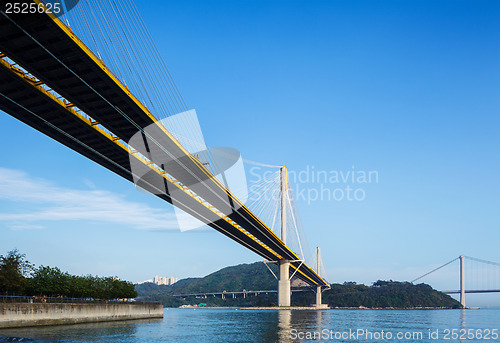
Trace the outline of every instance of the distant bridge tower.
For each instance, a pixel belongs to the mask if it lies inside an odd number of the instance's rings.
[[[279,267],[278,294],[278,306],[291,306],[291,285],[289,273],[290,261],[282,259],[278,261]],[[287,177],[287,171],[285,166],[280,169],[281,191],[281,239],[286,245],[286,215]]]
[[[458,258],[460,258],[460,302],[462,305],[464,309],[465,307],[465,265],[464,261],[465,257],[466,256],[462,255]]]
[[[465,297],[466,293],[500,293],[500,287],[496,286],[494,283],[498,282],[500,275],[500,269],[494,267],[500,267],[500,263],[476,258],[468,256],[461,255],[438,267],[411,281],[413,283],[459,260],[460,262],[459,270],[460,276],[460,285],[459,289],[441,291],[446,294],[459,294],[460,298],[459,301],[463,308],[466,308],[466,301]],[[466,273],[465,260],[481,264],[480,266],[469,265],[468,270],[469,275],[473,281],[478,280],[485,282],[485,286],[474,289],[466,289],[465,281]],[[483,270],[485,269],[480,267],[486,265],[493,266],[494,270]],[[479,277],[478,272],[481,272],[481,277]],[[473,274],[472,271],[476,271]],[[472,285],[468,285],[469,288]]]

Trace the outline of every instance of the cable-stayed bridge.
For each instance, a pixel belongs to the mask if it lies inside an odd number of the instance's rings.
[[[462,255],[426,273],[411,281],[412,283],[424,279],[448,266],[452,266],[456,267],[458,260],[459,282],[459,289],[451,290],[444,290],[441,292],[448,294],[460,294],[460,301],[462,306],[466,307],[465,296],[466,293],[500,293],[500,263],[485,260]]]
[[[82,0],[73,8],[63,7],[62,12],[57,12],[53,1],[21,0],[2,4],[0,19],[0,109],[21,121],[173,205],[267,260],[279,265],[278,302],[280,306],[290,306],[290,278],[294,276],[315,287],[321,304],[321,291],[329,286],[319,261],[313,269],[304,253],[299,235],[300,223],[287,178],[286,167],[281,167],[278,177],[269,182],[279,187],[279,201],[268,206],[258,197],[254,204],[258,209],[257,213],[234,194],[225,179],[217,176],[217,166],[209,152],[200,151],[199,147],[204,145],[203,138],[196,132],[192,118],[169,120],[178,113],[187,113],[189,109],[177,88],[131,0],[110,1]],[[295,231],[298,250],[287,245]],[[273,208],[275,212],[263,219],[263,211]],[[263,193],[272,188],[266,183]]]

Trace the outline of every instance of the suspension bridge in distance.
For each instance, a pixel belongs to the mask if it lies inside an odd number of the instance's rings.
[[[245,298],[249,296],[257,296],[263,294],[267,295],[270,294],[277,293],[277,290],[255,290],[257,291],[251,290],[244,290],[242,291],[233,291],[211,292],[206,292],[183,294],[175,294],[171,295],[172,297],[181,298],[193,297],[198,298],[219,297],[222,299],[231,298],[235,299],[239,296]],[[297,289],[292,289],[291,291],[292,293],[303,292],[308,292],[311,290]]]
[[[304,256],[287,245],[287,231],[295,220],[286,168],[280,168],[280,233],[276,233],[233,193],[225,182],[219,180],[207,166],[208,161],[201,161],[193,150],[180,143],[183,139],[161,121],[171,112],[168,105],[184,111],[188,109],[155,48],[148,44],[150,37],[130,0],[95,4],[84,10],[78,8],[86,5],[82,1],[70,12],[57,17],[42,0],[19,0],[21,7],[42,9],[32,12],[8,12],[8,6],[2,6],[0,14],[0,109],[37,130],[180,209],[265,259],[279,266],[278,283],[278,306],[290,306],[291,291],[290,280],[295,276],[317,290],[317,304],[321,305],[321,292],[330,287],[326,277],[321,275],[320,256],[314,269]],[[140,166],[141,174],[131,166]],[[91,35],[84,41],[83,34]],[[136,47],[131,47],[130,42],[136,42]],[[110,41],[118,46],[109,47]],[[148,55],[139,58],[141,52]]]
[[[453,290],[443,290],[442,292],[446,294],[460,294],[460,303],[465,309],[466,305],[465,294],[500,293],[500,263],[489,261],[462,255],[436,268],[411,281],[412,283],[425,278],[432,274],[457,261],[459,261],[459,289]],[[470,286],[466,287],[467,283]]]

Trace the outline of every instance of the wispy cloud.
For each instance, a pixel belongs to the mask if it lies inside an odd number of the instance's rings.
[[[88,188],[95,190],[97,189],[96,185],[90,180],[86,178],[85,179],[84,177],[83,182]]]
[[[126,200],[122,195],[106,191],[94,189],[88,190],[78,190],[61,187],[44,179],[34,177],[23,171],[11,169],[0,168],[0,199],[5,199],[12,202],[19,202],[31,204],[29,212],[17,213],[10,213],[0,212],[0,222],[4,222],[14,230],[35,229],[43,228],[43,223],[49,221],[80,220],[97,221],[122,225],[139,229],[154,230],[177,230],[178,226],[175,214],[164,209],[153,208],[145,204]]]
[[[18,231],[25,230],[36,230],[46,228],[42,225],[26,224],[12,224],[10,225],[9,225],[11,229]]]

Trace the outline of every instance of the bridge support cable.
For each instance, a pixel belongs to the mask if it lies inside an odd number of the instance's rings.
[[[278,212],[279,201],[275,201],[275,204],[273,213],[271,227],[270,227],[274,232],[274,229]]]
[[[481,259],[468,256],[464,256],[466,259],[478,262],[495,266],[500,267],[500,263],[490,261]]]
[[[143,32],[145,32],[145,36],[147,36],[149,40],[149,34],[148,36],[147,31],[147,30]],[[134,52],[136,49],[135,50],[133,46],[132,48],[132,52]],[[135,8],[132,4],[131,8],[135,9]],[[142,22],[141,23],[141,27],[143,27],[144,26]],[[140,39],[139,42],[142,42],[142,39]],[[136,17],[140,19],[140,16],[138,16]],[[136,65],[137,64],[132,64],[132,66]],[[89,9],[92,11],[92,8]],[[106,10],[103,11],[106,12]],[[151,45],[154,46],[154,44]],[[188,169],[186,168],[185,168],[186,170]],[[258,214],[257,217],[259,217]],[[105,18],[107,17],[106,15]],[[126,24],[125,26],[127,26]],[[223,200],[222,198],[221,200]],[[119,10],[118,11],[119,13]],[[167,71],[168,73],[168,70]],[[173,83],[173,80],[172,81]]]
[[[47,14],[36,14],[12,18],[2,12],[4,19],[0,18],[3,33],[0,34],[1,50],[6,50],[11,57],[31,72],[41,76],[41,80],[65,98],[66,105],[70,104],[92,115],[96,122],[101,123],[118,137],[126,141],[137,131],[143,132],[165,155],[175,159],[175,155],[172,151],[185,151],[187,159],[182,161],[176,160],[177,165],[185,172],[170,175],[175,179],[174,188],[180,184],[189,185],[193,182],[212,182],[196,194],[197,202],[204,201],[216,206],[228,196],[241,206],[239,210],[220,220],[225,221],[231,225],[244,225],[237,229],[249,236],[247,229],[252,231],[249,237],[253,236],[268,245],[276,254],[270,256],[267,251],[262,253],[270,259],[281,257],[291,260],[297,260],[298,256],[281,241],[277,236],[237,199],[233,197],[223,184],[217,181],[209,171],[177,142],[175,138],[159,125],[159,130],[170,139],[168,148],[149,135],[144,129],[148,124],[154,122],[149,110],[136,100],[132,93],[109,72],[104,64],[95,57],[74,35],[69,29],[56,18]],[[316,284],[324,282],[309,266],[299,268],[292,263],[291,267],[299,271],[299,277],[309,283]],[[149,151],[143,150],[139,153],[148,157]],[[85,94],[87,100],[83,101],[79,94]],[[16,37],[16,44],[11,44],[12,37]],[[168,193],[162,196],[169,198]],[[50,36],[51,40],[43,39]],[[214,199],[216,204],[209,200]],[[31,1],[21,0],[27,3]]]
[[[131,90],[152,113],[172,134],[176,139],[182,142],[190,141],[195,144],[182,144],[190,153],[194,154],[200,151],[197,146],[206,146],[203,136],[197,133],[197,120],[190,116],[180,116],[176,114],[187,112],[188,108],[169,71],[163,59],[160,55],[133,1],[124,0],[120,1],[97,1],[81,0],[74,9],[64,14],[67,20],[74,25],[73,31],[95,52],[106,51],[104,61],[111,61],[111,69],[120,75]],[[216,161],[211,156],[210,150],[206,150],[205,156],[210,162],[207,167],[215,175]],[[86,27],[81,26],[82,21],[88,23]],[[175,120],[164,120],[171,117],[175,115]]]
[[[172,160],[175,160],[187,174],[178,175],[173,175],[177,178],[182,177],[178,180],[187,184],[191,184],[190,179],[194,178],[199,184],[204,184],[203,180],[188,167],[184,163],[178,159],[152,136],[143,130],[143,128],[121,109],[113,104],[73,70],[52,53],[48,49],[2,11],[2,15],[8,19],[31,39],[51,56],[62,66],[66,69],[85,85],[100,98],[109,105],[131,124],[132,124],[135,130],[143,132],[148,138],[152,142]],[[259,227],[259,220],[252,213],[247,210],[245,206],[235,199],[241,206],[242,211],[234,213],[227,219],[243,221],[248,225],[252,226],[259,234],[259,239],[265,240],[267,244],[273,244],[273,245],[273,249],[277,249],[278,254],[283,254],[288,255],[293,258],[297,257],[291,250],[281,247],[277,244],[273,243],[273,236],[272,232],[266,232],[266,226]],[[208,193],[204,192],[203,196],[206,197],[212,193],[211,196],[219,199],[218,201],[225,201],[219,190],[224,192],[226,196],[230,194],[218,180],[212,176],[205,180],[213,182],[220,188],[213,188],[207,187]],[[205,172],[204,168],[191,154],[186,153],[189,163],[193,162]],[[159,125],[159,127],[168,137],[172,136]],[[140,151],[145,156],[149,155],[148,151]],[[64,90],[57,89],[59,93],[64,92]],[[178,146],[182,151],[182,147],[176,142]],[[115,133],[118,130],[112,129]],[[69,100],[74,103],[77,101]],[[188,173],[190,176],[186,179]],[[63,25],[59,21],[58,24]],[[304,275],[307,279],[309,277]],[[99,119],[99,122],[103,121]]]
[[[288,180],[287,202],[288,204],[288,214],[290,221],[293,225],[288,226],[288,230],[290,239],[287,244],[292,250],[297,251],[300,256],[300,258],[304,260],[306,264],[314,266],[315,254],[311,253],[310,246],[308,242],[304,227],[301,218],[293,191],[292,187],[290,184],[290,180]]]
[[[68,102],[41,83],[35,78],[6,60],[5,54],[0,60],[0,95],[4,101],[0,101],[0,108],[10,113],[15,117],[89,158],[95,161],[130,181],[134,179],[128,163],[130,147],[87,115],[76,108],[68,106]],[[218,223],[214,223],[212,227],[255,252],[264,257],[273,259],[274,255],[266,255],[244,240],[224,228]],[[139,154],[132,154],[133,156],[166,179],[166,181],[182,188],[181,184],[157,168],[149,161]],[[205,219],[201,210],[194,212],[195,203],[187,204],[180,201],[179,205],[183,210],[200,219]],[[51,116],[58,118],[65,118],[65,125],[63,129],[55,125],[49,120]],[[35,106],[31,105],[32,110],[19,103],[16,97],[22,100],[28,98]],[[27,89],[24,93],[17,92],[21,86]],[[168,196],[160,197],[169,202],[173,201]],[[16,73],[8,73],[8,69],[14,69]],[[26,98],[26,91],[31,91],[30,96]],[[43,112],[39,114],[35,113],[36,108]],[[155,184],[147,184],[148,187],[154,188]],[[194,199],[189,192],[185,193]],[[92,146],[100,147],[95,150]],[[49,117],[44,113],[50,113]],[[49,111],[42,110],[51,108]],[[16,106],[11,107],[9,103]],[[16,87],[12,86],[17,83]]]
[[[279,262],[275,261],[270,261],[264,260],[263,262],[268,269],[275,278],[277,280],[279,280],[278,276],[275,274],[273,270],[269,267],[269,263],[277,264]]]
[[[458,257],[444,264],[417,278],[409,282],[413,283],[435,272],[452,263],[459,259],[459,257]]]
[[[285,280],[286,270],[286,261],[290,262],[288,273],[290,281],[307,261],[304,259],[308,256],[305,252],[304,239],[302,223],[301,223],[288,178],[286,176],[286,169],[284,166],[279,172],[275,177],[264,178],[259,184],[250,187],[262,191],[257,193],[258,202],[249,203],[248,206],[255,213],[266,223],[271,222],[270,227],[275,228],[274,223],[278,223],[280,230],[280,236],[282,240],[286,240],[285,244],[293,250],[298,252],[300,259],[296,260],[278,261],[273,262],[279,266],[280,270],[277,277],[274,273],[268,266],[274,277],[280,280]],[[324,281],[319,289],[328,288],[327,278],[320,255],[319,268],[316,268],[316,272]],[[274,188],[268,181],[267,188],[261,185],[265,185],[268,180],[276,180]],[[280,196],[262,196],[265,192]],[[314,261],[319,262],[315,255]],[[314,265],[312,259],[310,265]],[[262,212],[263,208],[268,210]],[[317,286],[313,286],[315,291]],[[283,284],[278,287],[284,287]],[[290,270],[291,266],[294,271]],[[286,300],[281,301],[286,303]],[[278,208],[280,213],[278,214]]]
[[[31,114],[35,117],[39,119],[47,125],[47,126],[80,145],[84,148],[89,150],[91,153],[95,154],[105,160],[106,160],[118,168],[122,169],[123,173],[117,172],[120,175],[132,181],[133,177],[126,177],[127,174],[132,175],[130,171],[119,164],[110,159],[106,156],[100,153],[88,145],[55,126],[51,123],[46,121],[42,118],[36,114],[26,108],[15,101],[9,98],[0,92],[0,97],[6,100],[11,102],[20,108]],[[211,226],[236,241],[247,248],[264,257],[270,258],[262,254],[261,251],[250,245],[233,234],[215,223]],[[203,215],[198,212],[193,212],[193,206],[186,206],[180,203],[178,204],[183,210],[197,218],[201,220],[205,219]],[[171,199],[165,198],[164,200],[171,202]],[[154,187],[154,184],[149,184],[148,187]],[[3,105],[1,108],[4,109]]]
[[[72,10],[65,13],[64,18],[70,24],[72,29],[86,44],[93,51],[109,63],[112,71],[121,77],[131,90],[153,113],[158,120],[189,110],[165,63],[151,37],[133,1],[126,0],[118,1],[97,1],[81,0]],[[170,129],[175,132],[182,127],[182,131],[188,133],[192,140],[196,137],[190,129],[194,123],[188,120],[172,123]]]
[[[304,252],[302,246],[301,240],[299,235],[297,222],[295,218],[294,211],[294,207],[293,209],[292,205],[288,190],[287,191],[285,197],[286,197],[288,206],[289,206],[291,219],[292,219],[293,226],[295,230],[296,238],[298,243],[299,249],[301,255],[299,255],[303,258],[305,257]]]
[[[279,173],[274,173],[269,176],[265,176],[259,181],[248,185],[249,196],[246,205],[254,214],[276,234],[281,234],[276,229],[276,216],[280,200],[279,197]]]
[[[22,28],[10,18],[2,12],[2,13],[7,19],[11,21],[22,31],[41,47],[50,55],[55,58],[58,62],[74,75],[95,93],[122,115],[124,118],[134,126],[136,130],[141,131],[165,153],[178,163],[190,176],[189,178],[194,178],[198,183],[203,184],[203,181],[196,175],[182,162],[174,157],[171,152],[167,150],[153,137],[146,132],[144,132],[142,127],[135,122],[135,121],[119,108],[113,105],[90,85],[65,64],[55,56],[31,35]],[[257,218],[245,208],[244,204],[238,203],[244,211],[238,212],[233,212],[232,217],[237,220],[242,220],[259,232],[260,237],[268,242],[268,244],[272,242],[273,237],[268,235],[265,228],[259,227]],[[279,254],[289,254],[291,258],[296,258],[296,255],[288,249],[281,249],[277,246]],[[214,192],[214,189],[209,187],[207,191],[224,203],[225,199],[217,192]],[[215,178],[211,177],[206,181],[211,180],[222,190],[229,195],[228,191]],[[197,163],[188,152],[187,156],[194,162]],[[143,154],[148,155],[148,151],[141,151]],[[180,181],[187,182],[181,178]],[[187,185],[191,183],[188,179]],[[202,165],[200,169],[204,169]],[[207,194],[204,195],[206,198]],[[246,214],[247,211],[249,215]]]
[[[322,257],[320,249],[320,246],[316,248],[315,260],[314,264],[316,268],[316,272],[325,282],[327,286],[326,289],[330,288],[330,284],[326,270]]]

